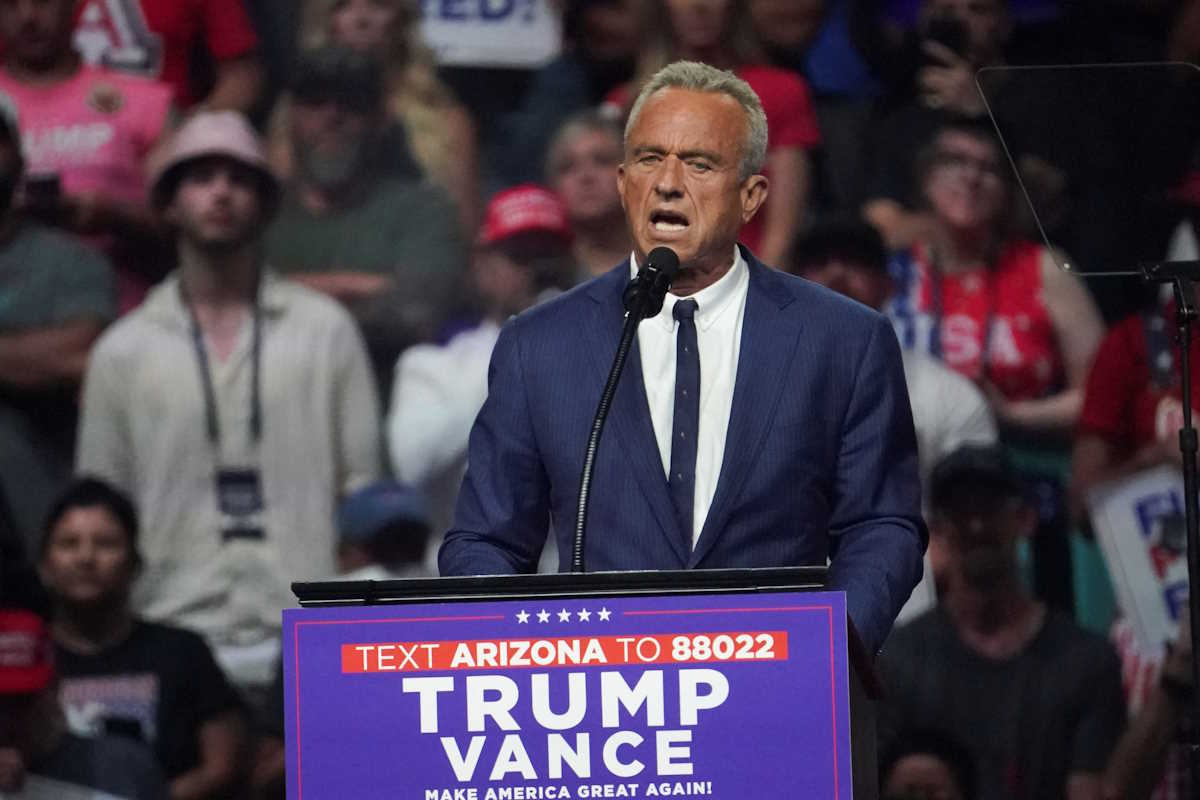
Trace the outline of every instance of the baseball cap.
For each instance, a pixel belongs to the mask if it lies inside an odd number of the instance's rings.
[[[936,464],[930,477],[930,503],[933,508],[946,508],[960,491],[969,488],[989,488],[999,496],[1014,497],[1024,497],[1027,493],[1027,486],[1013,466],[1001,447],[988,445],[966,445],[952,452]]]
[[[305,51],[299,56],[290,84],[292,95],[299,102],[316,102],[332,100],[351,110],[368,113],[381,107],[384,94],[383,72],[377,62],[368,56],[347,48],[331,45]]]
[[[427,500],[421,492],[411,487],[392,481],[378,481],[354,492],[341,503],[338,514],[338,535],[344,542],[365,543],[389,526],[403,524],[428,528],[432,525]]]
[[[197,160],[216,156],[228,158],[250,168],[260,176],[264,206],[270,213],[277,206],[280,189],[278,181],[270,169],[262,141],[244,116],[234,111],[207,111],[194,114],[174,133],[160,156],[150,167],[151,198],[155,206],[162,210],[169,203],[184,167]]]
[[[43,619],[29,610],[0,610],[0,694],[31,694],[46,688],[54,676],[53,657],[53,646]]]
[[[832,261],[848,261],[881,274],[887,274],[887,251],[880,233],[871,224],[856,218],[844,216],[833,218],[813,226],[796,243],[794,261],[799,269],[822,266]]]
[[[522,234],[540,233],[561,239],[565,243],[569,243],[572,235],[565,206],[556,194],[542,186],[530,183],[513,187],[496,193],[488,203],[479,239],[480,245],[491,246]]]

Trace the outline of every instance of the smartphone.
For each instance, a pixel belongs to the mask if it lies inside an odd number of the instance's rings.
[[[60,176],[56,173],[28,175],[24,182],[24,198],[26,208],[35,215],[49,213],[56,210],[60,202],[62,193]]]

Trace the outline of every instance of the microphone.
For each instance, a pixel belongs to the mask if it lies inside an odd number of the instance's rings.
[[[584,553],[587,517],[594,466],[600,439],[617,385],[633,342],[637,327],[641,320],[658,314],[661,310],[669,287],[679,268],[679,259],[676,253],[667,247],[657,247],[649,252],[637,275],[627,286],[623,293],[625,313],[621,337],[593,422],[586,449],[577,502],[577,512],[572,551],[572,572],[584,573]]]
[[[661,310],[667,292],[680,266],[677,254],[671,248],[659,246],[650,251],[637,275],[628,285],[623,295],[624,309],[639,320],[657,315]]]

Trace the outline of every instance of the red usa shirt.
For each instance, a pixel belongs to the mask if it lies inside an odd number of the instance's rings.
[[[1064,367],[1050,316],[1044,302],[1041,268],[1043,246],[1027,241],[1016,241],[1005,246],[991,266],[943,276],[931,268],[929,249],[920,243],[911,250],[894,255],[888,266],[896,285],[895,292],[886,309],[903,348],[928,352],[971,380],[988,380],[1009,400],[1035,399],[1049,395],[1064,381]]]

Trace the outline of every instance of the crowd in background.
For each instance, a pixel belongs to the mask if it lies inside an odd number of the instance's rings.
[[[42,775],[131,798],[281,797],[284,765],[279,619],[294,580],[431,575],[464,470],[469,429],[486,396],[489,355],[506,319],[629,260],[631,249],[616,183],[625,119],[641,82],[672,60],[699,60],[736,72],[760,95],[768,121],[768,200],[740,238],[762,261],[850,296],[890,317],[903,349],[931,535],[924,580],[881,654],[881,788],[888,799],[1191,797],[1181,746],[1192,688],[1189,636],[1146,648],[1121,617],[1087,520],[1089,489],[1179,458],[1176,435],[1182,416],[1172,300],[1137,278],[1081,278],[1062,266],[1135,271],[1138,261],[1200,258],[1200,83],[1188,68],[1039,80],[1011,65],[1200,61],[1200,1],[1163,0],[560,0],[562,52],[536,70],[441,66],[422,36],[419,0],[0,0],[0,794]]]

